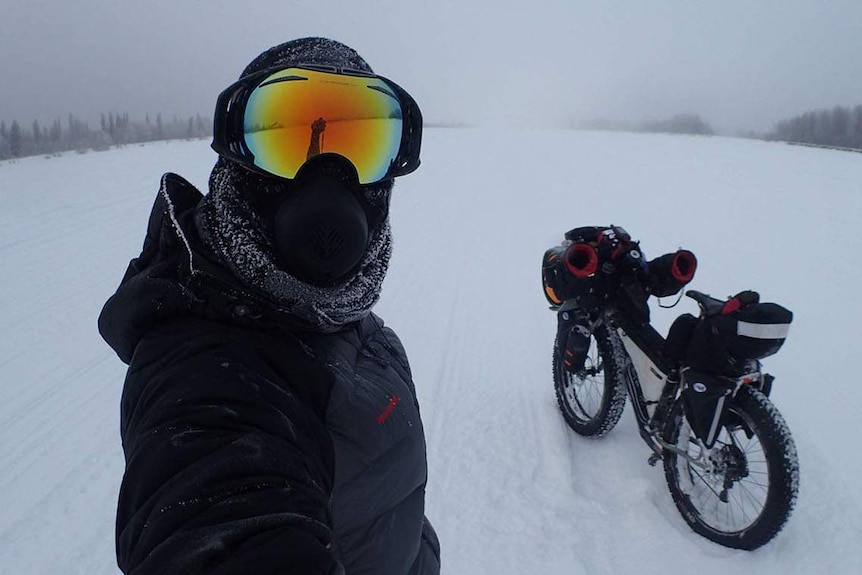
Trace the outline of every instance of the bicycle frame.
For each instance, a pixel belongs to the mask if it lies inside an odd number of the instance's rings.
[[[681,377],[677,380],[669,380],[670,369],[662,353],[664,338],[649,324],[638,326],[627,320],[621,311],[613,307],[604,308],[598,321],[610,322],[621,343],[627,359],[625,371],[627,391],[642,439],[655,452],[651,462],[656,462],[666,448],[696,465],[704,468],[710,465],[703,456],[694,459],[687,453],[663,441],[661,434],[670,406],[679,399],[685,384],[685,378]],[[702,448],[701,453],[709,453],[719,421],[724,413],[727,401],[733,398],[741,385],[751,384],[768,393],[768,388],[771,383],[771,376],[760,371],[758,362],[757,369],[737,378],[721,378],[727,381],[730,392],[719,400],[711,417],[708,434],[702,438],[695,433],[695,438]],[[689,421],[693,431],[696,427],[693,422]],[[682,373],[688,371],[684,366]]]
[[[649,323],[639,329],[628,321],[622,313],[613,307],[603,309],[600,321],[607,321],[619,338],[627,359],[625,371],[626,386],[641,437],[656,454],[661,454],[663,447],[659,441],[656,426],[650,426],[658,404],[663,400],[667,402],[674,399],[678,391],[677,386],[667,386],[669,371],[661,354],[661,346],[665,340]]]

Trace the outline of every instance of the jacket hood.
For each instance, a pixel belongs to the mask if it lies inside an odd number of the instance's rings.
[[[162,178],[159,192],[151,212],[141,254],[130,262],[117,291],[105,304],[98,320],[99,333],[124,362],[128,364],[139,339],[159,320],[190,313],[197,302],[195,296],[179,278],[181,269],[193,270],[193,253],[190,246],[184,241],[180,219],[187,217],[187,213],[202,197],[199,191],[184,179],[174,174],[165,174]]]
[[[141,254],[130,262],[117,290],[106,302],[98,319],[98,327],[101,335],[123,361],[128,364],[140,339],[155,325],[183,316],[192,315],[239,324],[254,325],[258,328],[276,330],[294,329],[315,331],[321,328],[309,307],[299,303],[289,307],[272,302],[249,286],[242,285],[217,259],[206,247],[198,234],[196,221],[200,216],[198,208],[204,196],[189,182],[177,174],[168,173],[162,176],[160,187],[151,212]]]

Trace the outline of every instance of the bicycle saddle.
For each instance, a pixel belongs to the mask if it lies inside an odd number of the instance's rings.
[[[708,316],[717,315],[721,313],[726,302],[699,291],[695,290],[686,290],[685,295],[695,300],[703,310],[705,315]]]

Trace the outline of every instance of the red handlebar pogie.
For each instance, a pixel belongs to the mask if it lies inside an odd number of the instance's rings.
[[[691,281],[695,273],[697,266],[697,260],[693,253],[687,250],[678,250],[675,254],[671,264],[671,272],[674,278],[680,282],[687,283]]]
[[[597,272],[598,268],[598,254],[595,248],[587,244],[581,243],[575,243],[570,246],[566,252],[565,257],[565,261],[568,271],[576,277],[581,278],[589,277]]]

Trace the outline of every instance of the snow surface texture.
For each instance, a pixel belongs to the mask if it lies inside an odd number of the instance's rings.
[[[392,202],[393,259],[377,310],[400,335],[411,359],[426,427],[430,470],[426,508],[441,537],[445,573],[459,575],[672,573],[847,574],[862,572],[862,495],[857,489],[862,472],[860,402],[858,332],[862,270],[854,261],[862,249],[862,155],[736,139],[562,131],[521,131],[485,129],[426,130],[422,169],[398,182]],[[659,467],[647,466],[648,451],[636,433],[630,406],[616,429],[600,440],[583,439],[567,429],[556,407],[550,370],[555,321],[540,288],[540,256],[572,226],[613,223],[625,226],[651,258],[683,246],[696,252],[700,266],[691,287],[722,297],[750,287],[796,312],[786,347],[765,365],[777,377],[772,398],[790,425],[800,454],[801,484],[798,505],[785,530],[766,547],[752,553],[720,547],[692,533],[675,510]],[[97,335],[96,316],[142,244],[147,218],[163,171],[175,171],[204,187],[214,158],[205,141],[146,145],[50,159],[36,157],[0,165],[0,505],[0,574],[114,574],[113,521],[123,461],[118,434],[118,407],[125,368]],[[652,307],[655,325],[663,334],[677,314],[697,310],[686,298],[673,310]]]

